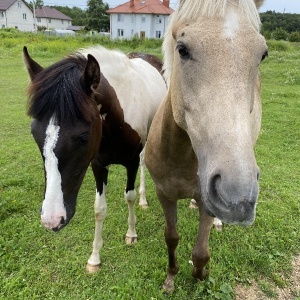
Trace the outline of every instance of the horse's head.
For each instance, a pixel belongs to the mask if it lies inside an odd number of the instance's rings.
[[[33,60],[28,53],[26,47],[23,48],[24,60],[31,79],[31,83],[28,90],[29,96],[28,114],[32,117],[31,132],[40,150],[44,161],[45,177],[46,182],[44,199],[41,211],[41,220],[48,229],[58,230],[68,223],[75,213],[77,195],[89,163],[97,154],[100,144],[102,133],[102,124],[98,112],[95,92],[100,82],[100,69],[97,61],[91,55],[86,58],[78,54],[73,55],[45,69]]]
[[[198,160],[198,174],[201,190],[201,195],[208,212],[227,223],[248,225],[254,221],[256,203],[259,189],[258,185],[259,171],[256,162],[253,148],[259,132],[261,115],[259,65],[267,54],[267,48],[265,40],[259,32],[259,17],[255,4],[260,5],[262,1],[220,1],[202,6],[196,1],[187,0],[182,2],[182,8],[172,18],[170,27],[171,33],[167,34],[164,43],[166,74],[169,78],[173,112],[176,123],[188,133]],[[189,1],[189,11],[184,11],[184,4]]]

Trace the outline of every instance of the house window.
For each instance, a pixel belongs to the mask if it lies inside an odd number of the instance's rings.
[[[26,18],[26,13],[23,13],[23,20],[26,20],[27,16]]]
[[[48,23],[51,23],[51,19],[48,19]]]
[[[131,16],[131,22],[134,23],[135,23],[136,17],[135,13],[134,15],[133,13]]]
[[[157,15],[156,19],[156,23],[159,24],[163,23],[162,22],[162,16],[161,15]]]
[[[0,18],[4,18],[4,11],[0,11]]]
[[[41,18],[37,18],[37,22],[41,23],[39,22],[41,22]]]
[[[141,22],[144,23],[146,22],[146,16],[147,15],[143,14],[141,16]]]
[[[123,22],[124,20],[124,15],[122,14],[118,14],[117,17],[117,21],[119,22]]]
[[[61,23],[64,24],[64,20],[61,20]]]
[[[118,29],[117,33],[118,31],[118,37],[123,37],[124,35],[124,30],[122,29]]]
[[[22,2],[20,1],[18,1],[18,8],[21,8],[22,6]]]
[[[161,31],[156,31],[156,38],[161,38]]]
[[[3,25],[2,23],[2,29],[6,28],[5,27],[4,23]]]

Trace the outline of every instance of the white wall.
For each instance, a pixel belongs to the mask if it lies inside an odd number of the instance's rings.
[[[39,26],[43,26],[47,28],[45,29],[67,29],[67,27],[72,25],[72,22],[67,20],[50,19],[46,18],[37,18],[36,21],[36,25]]]
[[[116,14],[110,14],[111,30],[111,39],[119,38],[123,39],[125,38],[129,39],[136,35],[141,38],[141,32],[145,32],[145,37],[150,38],[155,38],[159,37],[162,38],[164,34],[169,16],[161,15],[160,14],[158,18],[157,15],[145,14],[121,14],[121,18]],[[123,36],[119,35],[123,32]]]
[[[34,30],[33,23],[33,13],[29,7],[22,1],[17,1],[5,11],[0,16],[0,28],[17,28],[21,31],[32,31]]]

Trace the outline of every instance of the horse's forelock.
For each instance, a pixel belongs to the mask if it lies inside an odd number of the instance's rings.
[[[53,115],[59,123],[63,122],[72,122],[81,119],[90,122],[95,118],[95,112],[89,103],[92,101],[87,101],[87,96],[79,82],[82,73],[85,67],[87,61],[85,57],[78,53],[71,55],[45,69],[36,76],[29,86],[28,91],[29,98],[28,107],[28,115],[36,119],[50,118]]]
[[[185,22],[189,23],[193,22],[197,20],[202,16],[209,17],[215,17],[213,16],[221,17],[225,16],[227,6],[230,4],[236,5],[239,9],[241,13],[246,16],[257,31],[259,31],[261,24],[259,14],[254,1],[252,0],[217,0],[213,1],[209,0],[185,0],[181,1],[179,6],[174,13],[170,16],[169,24],[165,34],[163,45],[164,61],[164,76],[169,84],[173,60],[173,54],[175,42],[172,35],[172,30],[176,24]]]

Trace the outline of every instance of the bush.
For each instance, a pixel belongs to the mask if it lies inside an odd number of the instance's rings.
[[[289,34],[282,28],[276,28],[276,30],[272,32],[271,37],[276,40],[288,40]]]
[[[292,45],[288,42],[286,41],[282,41],[270,40],[266,43],[268,44],[269,51],[289,51],[293,50],[293,49]]]
[[[290,33],[289,37],[289,41],[292,42],[300,42],[300,32],[293,32],[291,33]]]

